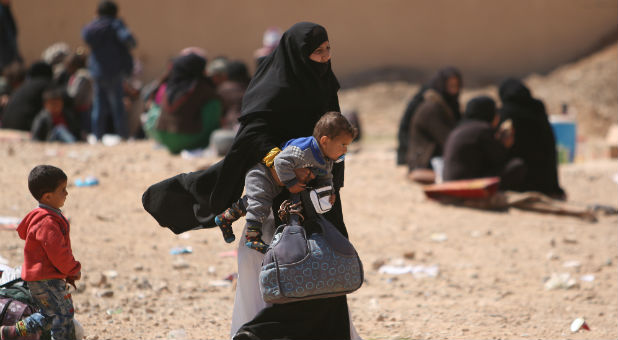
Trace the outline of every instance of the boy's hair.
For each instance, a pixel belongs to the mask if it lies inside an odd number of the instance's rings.
[[[64,95],[64,90],[62,87],[56,86],[50,86],[45,89],[42,95],[43,100],[45,101],[49,100],[60,99],[62,100]]]
[[[115,18],[117,16],[118,8],[118,7],[114,1],[108,0],[103,0],[99,2],[97,9],[97,13],[99,16],[103,16]]]
[[[31,193],[38,202],[46,192],[47,193],[55,191],[61,183],[67,180],[66,174],[59,168],[49,165],[38,165],[32,169],[28,177],[28,187]]]
[[[322,136],[326,136],[330,138],[334,138],[344,133],[348,134],[354,139],[359,131],[354,127],[351,124],[340,112],[331,111],[324,114],[316,124],[313,131],[313,137],[318,141]]]

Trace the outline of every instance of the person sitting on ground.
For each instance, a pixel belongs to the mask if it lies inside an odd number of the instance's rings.
[[[448,67],[439,71],[429,83],[429,87],[423,94],[423,100],[415,111],[410,124],[406,158],[410,176],[415,181],[414,171],[418,169],[432,169],[430,162],[432,158],[442,156],[445,143],[449,134],[455,126],[460,117],[459,96],[462,85],[462,79],[458,70],[452,67]]]
[[[516,158],[507,162],[507,153],[513,142],[513,132],[505,129],[497,130],[500,118],[497,112],[494,100],[486,96],[481,96],[471,99],[468,103],[462,121],[450,134],[445,145],[444,157],[443,180],[447,181],[500,176],[500,190],[509,190],[521,184],[525,171],[523,160]]]
[[[0,127],[4,110],[8,103],[12,94],[21,86],[25,79],[26,75],[26,70],[21,62],[13,62],[3,70],[0,79]]]
[[[153,125],[153,117],[149,118],[153,126],[146,124],[144,130],[158,142],[163,145],[173,154],[177,154],[184,150],[208,147],[211,133],[220,126],[221,110],[221,102],[218,97],[213,82],[205,76],[206,57],[189,50],[187,54],[181,55],[175,59],[164,89],[162,93],[161,106],[151,105],[151,111],[160,109],[160,114]]]
[[[11,96],[3,114],[2,123],[2,128],[30,131],[35,117],[41,110],[43,106],[42,99],[42,94],[52,81],[52,68],[46,62],[40,61],[31,65],[26,74],[26,80]]]
[[[548,118],[543,102],[532,97],[530,90],[519,80],[514,78],[508,78],[502,82],[499,88],[499,93],[502,104],[500,112],[502,122],[511,119],[515,133],[514,143],[509,152],[509,158],[521,158],[526,166],[526,172],[523,182],[512,190],[521,192],[526,191],[537,191],[556,199],[566,199],[566,194],[559,184],[558,178],[556,146],[555,137]]]
[[[39,206],[24,217],[17,229],[20,238],[25,240],[24,255],[21,277],[27,284],[33,299],[39,307],[39,311],[13,325],[0,327],[0,336],[2,340],[21,339],[51,328],[51,339],[76,339],[74,321],[74,306],[66,283],[73,285],[81,278],[81,264],[73,256],[70,237],[70,224],[59,209],[64,205],[67,195],[67,176],[61,169],[48,165],[39,165],[31,170],[28,179],[28,188],[35,199],[39,202]]]
[[[226,66],[227,79],[217,86],[217,92],[223,103],[223,109],[222,128],[236,131],[239,125],[238,117],[240,117],[242,104],[242,98],[249,84],[250,80],[246,65],[241,61],[232,60],[227,63]]]
[[[87,135],[91,132],[91,111],[93,100],[93,81],[90,73],[86,66],[87,55],[83,48],[79,48],[67,59],[66,72],[68,79],[66,91],[73,103],[73,109],[76,119],[79,123],[80,133],[79,139],[86,139]]]
[[[341,160],[347,151],[347,147],[356,136],[357,131],[340,112],[326,112],[316,124],[312,136],[293,139],[288,141],[282,146],[282,150],[274,157],[274,167],[271,168],[264,164],[260,163],[250,169],[245,178],[245,195],[224,212],[216,217],[215,221],[222,231],[227,243],[231,242],[235,239],[231,226],[232,222],[246,214],[246,246],[264,254],[269,247],[262,239],[262,225],[270,213],[273,199],[280,194],[284,187],[291,193],[298,193],[305,189],[307,183],[316,178],[315,188],[331,188],[330,205],[334,204],[335,196],[333,189],[332,175],[331,171],[334,163]]]
[[[74,118],[71,112],[64,108],[64,92],[62,88],[58,87],[50,87],[43,94],[44,108],[35,118],[33,122],[31,132],[33,141],[54,141],[68,143],[72,143],[79,139],[79,126],[77,122]]]

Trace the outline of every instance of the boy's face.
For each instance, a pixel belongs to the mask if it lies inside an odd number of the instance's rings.
[[[59,184],[57,188],[52,192],[45,193],[41,198],[40,202],[44,204],[48,205],[54,208],[59,209],[63,206],[68,195],[67,186],[67,181],[65,180]]]
[[[46,110],[53,116],[57,116],[61,114],[63,110],[63,100],[61,99],[55,98],[53,99],[49,99],[45,101],[44,105]]]
[[[347,133],[343,133],[333,138],[326,136],[322,136],[319,141],[322,151],[326,157],[332,160],[336,160],[347,152],[347,148],[349,144],[353,142],[353,137]]]

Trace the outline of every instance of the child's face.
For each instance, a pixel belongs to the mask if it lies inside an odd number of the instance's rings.
[[[332,160],[336,160],[347,152],[347,148],[349,144],[353,142],[353,137],[347,133],[343,133],[333,138],[326,136],[322,136],[319,141],[322,151],[326,157]]]
[[[63,110],[63,100],[54,98],[55,99],[50,99],[46,100],[44,104],[45,108],[52,116],[56,116],[61,114]]]
[[[45,193],[42,197],[40,201],[45,204],[57,209],[59,209],[63,206],[68,195],[67,186],[67,181],[64,181],[59,184],[57,188],[52,192]]]

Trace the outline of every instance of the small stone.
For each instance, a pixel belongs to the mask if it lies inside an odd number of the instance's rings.
[[[406,259],[412,260],[415,259],[415,255],[416,255],[414,251],[410,251],[405,253],[404,252],[403,257]]]
[[[101,290],[103,291],[99,291],[95,294],[99,297],[107,298],[115,296],[114,295],[114,291],[112,290]]]

